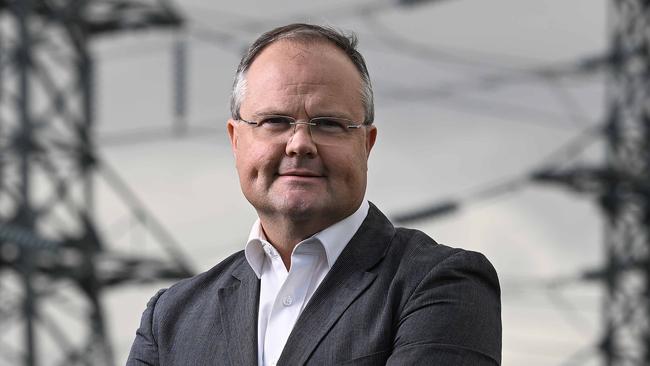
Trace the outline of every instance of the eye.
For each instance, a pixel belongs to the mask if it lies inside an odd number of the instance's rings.
[[[258,126],[262,127],[266,129],[277,131],[289,129],[293,120],[289,117],[283,116],[265,116],[258,122]]]
[[[348,123],[346,121],[335,118],[329,117],[320,117],[311,121],[317,124],[319,130],[329,133],[342,133],[346,131]]]

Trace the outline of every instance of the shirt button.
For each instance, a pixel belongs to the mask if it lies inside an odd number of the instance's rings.
[[[289,295],[284,297],[282,302],[284,306],[288,306],[292,305],[293,301],[293,300],[292,296]]]

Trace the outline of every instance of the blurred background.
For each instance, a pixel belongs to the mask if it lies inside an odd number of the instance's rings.
[[[419,228],[441,243],[483,252],[497,268],[503,289],[503,365],[650,365],[648,157],[650,114],[650,4],[641,0],[579,0],[315,1],[231,2],[128,0],[63,1],[0,0],[0,365],[123,365],[148,298],[180,278],[206,270],[244,246],[255,213],[241,194],[225,129],[232,78],[243,51],[261,32],[292,22],[311,22],[356,32],[374,84],[378,140],[370,159],[367,197],[398,224]]]

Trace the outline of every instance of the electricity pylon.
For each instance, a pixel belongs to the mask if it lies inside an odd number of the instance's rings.
[[[94,143],[93,89],[93,61],[88,46],[95,37],[142,28],[181,27],[183,18],[163,1],[101,0],[0,0],[0,364],[17,365],[114,365],[101,298],[104,290],[116,285],[160,279],[185,277],[191,274],[190,267],[169,235],[138,204],[112,170],[102,162]],[[168,257],[164,259],[131,256],[111,251],[96,220],[94,203],[95,181],[100,172],[125,200],[130,210],[142,220],[148,219],[147,229],[158,239]]]
[[[635,366],[650,365],[650,3],[646,0],[617,0],[611,2],[610,17],[611,56],[608,69],[607,95],[608,113],[604,136],[606,147],[606,160],[602,166],[593,167],[575,166],[557,171],[549,171],[538,174],[537,180],[560,183],[576,191],[596,195],[605,220],[604,247],[604,263],[601,269],[587,273],[585,278],[599,281],[604,287],[603,320],[603,335],[599,344],[604,366]]]

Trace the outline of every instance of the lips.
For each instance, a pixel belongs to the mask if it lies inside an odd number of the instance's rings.
[[[323,175],[319,173],[307,170],[287,170],[289,171],[284,171],[279,173],[279,176],[288,176],[309,177],[313,177],[317,178],[319,177],[323,177]]]

